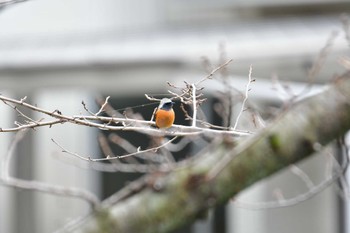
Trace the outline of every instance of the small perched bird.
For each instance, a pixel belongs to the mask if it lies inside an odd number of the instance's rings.
[[[161,129],[167,128],[171,127],[174,122],[175,116],[174,110],[172,108],[174,102],[170,101],[172,100],[168,98],[163,98],[160,103],[156,111],[155,116],[155,122],[157,127]]]

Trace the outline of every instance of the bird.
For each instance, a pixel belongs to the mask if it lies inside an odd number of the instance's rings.
[[[164,129],[169,128],[173,125],[175,119],[175,115],[174,111],[172,107],[174,103],[171,99],[167,98],[162,98],[164,99],[161,99],[160,103],[155,113],[155,122],[156,126],[160,129]]]

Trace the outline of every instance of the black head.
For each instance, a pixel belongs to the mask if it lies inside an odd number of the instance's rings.
[[[174,103],[174,102],[170,100],[172,99],[164,98],[163,98],[160,103],[159,105],[159,109],[168,110],[170,110],[172,107]]]

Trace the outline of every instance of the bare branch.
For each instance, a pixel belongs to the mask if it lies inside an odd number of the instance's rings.
[[[14,132],[22,129],[29,128],[35,129],[34,128],[45,126],[50,126],[57,124],[66,123],[70,123],[97,128],[103,130],[107,130],[114,131],[118,130],[123,131],[135,131],[146,134],[154,136],[182,136],[204,134],[208,133],[217,134],[229,134],[235,136],[246,136],[251,134],[243,131],[232,131],[232,130],[228,132],[210,129],[205,129],[197,127],[177,125],[173,125],[172,127],[175,131],[166,131],[148,127],[142,125],[154,125],[155,123],[151,121],[132,119],[109,117],[93,116],[81,116],[77,115],[73,116],[68,116],[63,114],[57,110],[53,111],[49,111],[32,105],[24,102],[3,96],[0,96],[0,100],[6,103],[8,102],[23,106],[30,109],[34,111],[40,112],[55,118],[59,120],[56,120],[30,123],[12,128],[0,128],[0,132]],[[112,122],[116,124],[122,123],[125,125],[119,126],[114,126],[109,124]],[[102,124],[93,122],[91,121],[98,121],[107,122]],[[132,123],[137,126],[129,126],[125,124]]]

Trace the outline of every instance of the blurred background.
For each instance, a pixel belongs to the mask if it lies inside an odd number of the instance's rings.
[[[144,97],[145,93],[167,93],[167,81],[178,83],[200,80],[208,74],[208,68],[203,63],[210,61],[212,69],[230,58],[234,59],[227,71],[233,86],[243,91],[248,77],[249,66],[253,64],[253,77],[257,79],[252,88],[250,100],[256,104],[263,114],[268,115],[264,110],[283,105],[279,94],[273,90],[271,78],[276,76],[288,83],[291,90],[300,91],[308,82],[307,76],[312,64],[335,30],[339,33],[332,43],[332,49],[315,79],[314,91],[319,90],[337,74],[341,74],[345,69],[339,65],[339,58],[349,53],[340,15],[350,11],[350,2],[346,0],[216,0],[146,0],[142,1],[100,0],[35,0],[17,4],[3,6],[0,11],[0,94],[17,98],[28,96],[27,101],[53,111],[57,109],[67,115],[85,113],[81,103],[82,99],[92,109],[96,109],[95,96],[111,96],[111,103],[116,109],[149,102]],[[52,137],[70,150],[85,155],[101,155],[97,141],[97,130],[65,125],[31,132],[18,148],[12,166],[12,175],[26,179],[34,179],[50,183],[89,189],[104,199],[124,185],[130,175],[118,173],[108,174],[76,168],[56,159],[61,150],[50,141]],[[292,207],[267,210],[256,210],[240,207],[232,203],[211,212],[207,220],[201,220],[179,232],[203,233],[220,232],[226,233],[275,232],[350,232],[348,215],[348,200],[337,195],[337,188],[334,184],[315,197]],[[80,200],[27,191],[20,191],[0,186],[0,232],[52,232],[88,210],[88,206]],[[252,203],[258,201],[271,200],[276,189],[281,190],[288,197],[299,195],[307,191],[305,184],[288,170],[259,184],[241,194],[242,200]],[[327,156],[318,156],[303,162],[301,168],[317,183],[325,178]],[[12,127],[17,117],[14,111],[4,105],[0,105],[0,127]],[[215,86],[207,87],[208,95],[207,107],[208,117],[213,123],[218,120],[209,105],[215,101]],[[0,156],[6,153],[12,134],[0,134]],[[147,119],[151,116],[153,108],[142,112]],[[183,118],[178,118],[175,123],[186,124]]]

